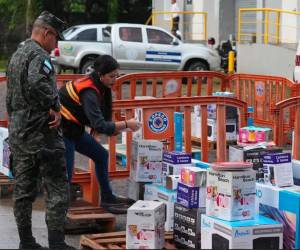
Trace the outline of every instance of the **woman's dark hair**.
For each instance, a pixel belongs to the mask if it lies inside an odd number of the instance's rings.
[[[108,55],[103,55],[96,58],[94,64],[94,70],[90,75],[97,87],[102,90],[103,94],[103,102],[104,104],[102,109],[103,115],[106,121],[111,121],[112,119],[112,96],[111,89],[106,87],[101,81],[99,75],[98,75],[100,72],[100,75],[104,75],[113,71],[119,68],[119,64],[118,63],[112,56]]]
[[[97,57],[94,63],[94,70],[102,75],[106,74],[115,70],[119,68],[120,67],[118,63],[112,56],[108,55],[102,55]]]

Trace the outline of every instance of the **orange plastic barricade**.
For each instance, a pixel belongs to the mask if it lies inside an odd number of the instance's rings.
[[[118,78],[114,87],[116,100],[132,99],[136,96],[170,97],[179,96],[194,96],[211,95],[215,91],[225,91],[226,89],[225,81],[226,75],[218,72],[208,71],[199,71],[195,72],[181,71],[170,72],[158,72],[136,73],[125,75]],[[142,85],[141,91],[137,93],[137,83]],[[124,92],[124,88],[129,84],[129,93]]]
[[[294,116],[295,114],[294,134],[293,141],[294,139],[293,148],[293,159],[300,160],[300,97],[293,97],[277,103],[273,109],[272,108],[274,119],[274,139],[275,143],[279,146],[282,146],[284,143],[284,118],[283,120],[284,114],[286,109],[294,108],[295,111]]]
[[[280,144],[284,143],[284,132],[294,127],[294,121],[298,121],[299,117],[298,105],[288,105],[283,114],[280,104],[275,104],[289,98],[298,96],[300,93],[300,86],[285,78],[281,77],[241,74],[226,75],[218,72],[205,71],[197,72],[165,72],[137,73],[125,75],[118,78],[114,88],[114,116],[115,120],[121,120],[125,118],[133,117],[133,110],[138,107],[151,110],[152,109],[167,109],[170,114],[175,110],[184,112],[184,135],[185,147],[187,151],[191,151],[191,107],[194,105],[201,105],[201,122],[202,126],[201,133],[202,160],[208,161],[207,120],[207,105],[213,103],[217,104],[218,127],[217,150],[217,160],[226,158],[224,143],[225,133],[222,129],[225,123],[225,105],[238,107],[241,113],[240,122],[240,126],[245,126],[246,110],[247,104],[254,107],[254,123],[263,126],[274,127],[275,140]],[[116,151],[116,137],[109,137],[110,163],[110,177],[117,177],[128,176],[129,172],[130,145],[132,138],[132,133],[127,133],[127,165],[125,171],[117,171],[115,155]],[[87,200],[94,200],[94,205],[97,199],[97,194],[92,193],[97,189],[97,183],[90,163],[90,171],[87,173],[74,173],[73,182],[81,182],[87,191],[84,195]],[[57,85],[58,87],[70,80],[76,80],[83,75],[66,74],[57,76]],[[235,93],[236,98],[211,97],[212,93],[217,91],[229,91]],[[173,146],[172,127],[164,137],[168,138],[170,150]],[[158,98],[153,100],[132,100],[137,96],[152,96]],[[0,125],[7,126],[7,118],[0,118]],[[278,107],[273,110],[277,115],[276,121],[272,118],[271,111],[273,107]],[[0,84],[6,84],[6,77],[0,77]],[[293,152],[299,152],[298,149]],[[87,183],[90,179],[90,185]],[[149,133],[150,138],[153,136]]]
[[[272,128],[274,123],[273,118],[271,112],[272,107],[278,102],[292,97],[298,96],[300,93],[300,85],[293,82],[283,77],[267,76],[259,75],[237,74],[232,75],[228,76],[228,90],[234,93],[238,99],[247,102],[248,106],[254,107],[254,123],[258,125],[270,127]],[[294,109],[292,108],[286,111],[284,119],[284,129],[285,131],[292,128],[294,123]]]

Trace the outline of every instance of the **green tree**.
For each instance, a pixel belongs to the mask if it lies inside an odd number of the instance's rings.
[[[107,9],[108,17],[108,23],[114,23],[118,21],[119,8],[118,1],[119,0],[110,0],[108,3]]]

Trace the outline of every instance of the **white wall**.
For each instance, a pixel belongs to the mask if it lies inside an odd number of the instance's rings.
[[[293,75],[295,56],[296,52],[295,50],[277,46],[265,44],[237,44],[237,72],[240,73],[259,74],[266,75],[283,76],[292,79]]]
[[[296,43],[298,39],[297,38],[297,17],[299,16],[292,14],[282,14],[281,31],[281,36],[284,43]],[[286,1],[282,1],[282,9],[285,10],[293,11],[297,11],[297,0],[284,0]]]
[[[169,14],[161,14],[156,16],[154,25],[161,27],[169,31],[171,31],[171,15]],[[152,2],[153,12],[169,12],[171,8],[171,0],[153,0]],[[184,8],[185,0],[177,0],[177,4],[179,8],[180,11],[184,11]],[[181,14],[180,18],[180,22],[179,26],[181,33],[182,31],[183,23],[183,19]]]
[[[208,37],[214,37],[217,45],[219,42],[219,11],[220,1],[225,1],[223,0],[204,0],[203,5],[203,11],[207,12],[208,14],[207,31]]]

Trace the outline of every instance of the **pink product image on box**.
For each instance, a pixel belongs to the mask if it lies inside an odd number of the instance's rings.
[[[247,143],[248,142],[253,143],[257,142],[261,142],[266,141],[266,132],[262,130],[257,129],[257,128],[252,130],[251,128],[240,128],[239,131],[239,142]]]
[[[187,168],[182,168],[181,171],[181,182],[188,185],[195,186],[196,178],[196,174],[198,174],[193,171]]]

